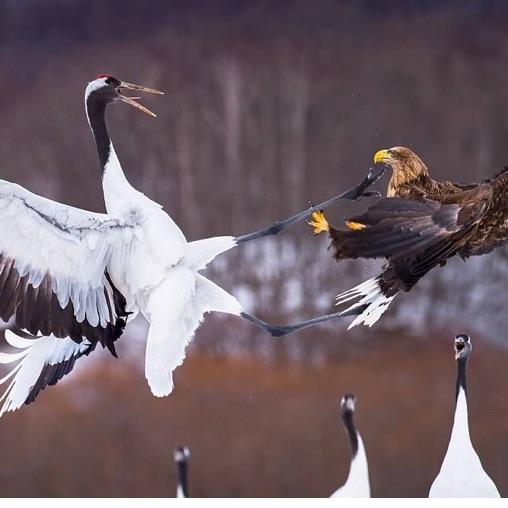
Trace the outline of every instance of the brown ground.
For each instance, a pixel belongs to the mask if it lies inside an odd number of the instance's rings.
[[[327,496],[344,481],[349,462],[349,446],[339,420],[338,396],[350,390],[358,395],[357,423],[367,445],[373,496],[425,496],[438,469],[447,445],[453,413],[454,373],[451,340],[404,338],[357,343],[342,359],[319,367],[289,364],[267,365],[253,360],[212,358],[193,353],[176,374],[176,393],[170,398],[158,400],[151,396],[139,369],[108,359],[71,377],[69,381],[44,392],[34,405],[0,420],[0,448],[2,452],[0,487],[2,496],[174,496],[175,473],[171,457],[173,447],[185,443],[191,447],[190,486],[192,496]],[[470,371],[470,420],[473,440],[486,468],[503,494],[507,492],[508,437],[505,433],[508,402],[503,390],[508,381],[508,353],[476,340]]]

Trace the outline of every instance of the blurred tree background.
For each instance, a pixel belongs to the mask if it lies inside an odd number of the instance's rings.
[[[125,80],[166,90],[166,96],[145,99],[158,116],[155,121],[123,106],[109,111],[110,130],[127,176],[135,186],[164,206],[192,240],[217,234],[240,234],[256,229],[342,191],[362,178],[378,149],[407,144],[423,157],[435,178],[477,181],[492,175],[508,162],[507,81],[508,75],[508,5],[503,1],[385,1],[151,0],[137,3],[114,0],[0,0],[0,176],[48,197],[83,208],[103,211],[100,170],[82,106],[85,84],[104,71]],[[170,450],[183,441],[191,446],[191,494],[206,496],[327,496],[345,479],[350,453],[339,422],[338,397],[348,390],[359,394],[358,420],[369,454],[375,496],[425,496],[444,454],[452,420],[454,384],[451,337],[460,331],[472,334],[475,345],[470,388],[473,436],[486,467],[504,493],[508,492],[506,423],[508,406],[500,391],[506,380],[506,250],[493,254],[463,263],[459,259],[432,273],[408,295],[399,296],[378,326],[345,332],[345,323],[337,322],[276,341],[237,319],[211,316],[199,331],[189,351],[190,358],[176,373],[176,392],[169,399],[153,400],[143,377],[144,323],[135,322],[118,345],[121,362],[100,353],[84,359],[70,378],[41,396],[35,405],[0,420],[0,494],[7,496],[172,496],[175,482]],[[337,264],[330,259],[325,238],[315,239],[304,223],[276,238],[248,244],[214,261],[209,276],[234,293],[248,309],[273,322],[290,322],[333,310],[333,296],[371,276],[380,265],[359,262]],[[366,204],[346,202],[328,212],[337,221]]]

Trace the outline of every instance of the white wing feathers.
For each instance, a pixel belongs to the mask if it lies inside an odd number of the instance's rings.
[[[143,281],[154,280],[147,295],[141,295],[141,310],[150,323],[146,353],[146,377],[154,396],[168,395],[173,389],[172,371],[183,362],[186,348],[206,312],[214,311],[239,314],[243,311],[237,300],[219,287],[197,273],[219,254],[234,247],[236,243],[233,237],[218,237],[186,244],[183,234],[161,236],[161,232],[180,232],[167,215],[150,207],[119,217],[88,212],[51,201],[33,194],[19,186],[0,180],[0,316],[6,321],[15,314],[17,326],[41,337],[30,340],[8,333],[10,345],[22,349],[20,353],[0,354],[0,363],[18,363],[0,383],[10,382],[1,400],[5,399],[0,415],[32,400],[45,385],[55,383],[72,368],[76,359],[92,350],[99,341],[114,353],[114,342],[122,332],[125,322],[127,299],[137,301],[136,277]],[[161,268],[162,277],[154,277],[153,270]],[[155,241],[158,249],[146,250]],[[152,258],[150,262],[146,259],[147,251]],[[168,272],[163,267],[172,266]]]
[[[62,309],[72,302],[74,315],[79,324],[85,320],[93,327],[100,325],[104,327],[115,318],[111,312],[113,296],[112,289],[106,279],[108,263],[115,249],[128,249],[133,240],[142,237],[141,218],[136,212],[116,219],[108,215],[89,212],[51,201],[31,193],[18,185],[0,180],[0,297],[5,303],[0,305],[0,312],[7,320],[15,312],[28,291],[35,293],[31,298],[40,300],[41,295],[36,293],[39,286],[46,284],[56,296]],[[36,324],[30,327],[18,322],[19,327],[29,328],[32,333],[37,333]],[[13,267],[22,280],[13,280]],[[11,292],[2,298],[4,290]],[[53,330],[41,330],[42,334]],[[33,309],[24,309],[27,313]]]
[[[19,361],[7,375],[0,379],[0,384],[9,383],[0,400],[3,404],[0,410],[0,416],[9,411],[13,411],[19,408],[25,403],[32,401],[40,390],[49,384],[55,384],[59,379],[72,370],[75,360],[81,356],[90,352],[94,346],[85,338],[79,345],[69,338],[63,339],[54,337],[53,335],[29,339],[18,336],[9,330],[5,330],[5,338],[8,344],[23,351],[16,353],[0,353],[0,364],[8,365]]]

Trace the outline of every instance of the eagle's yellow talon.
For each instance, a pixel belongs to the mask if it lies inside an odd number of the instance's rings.
[[[361,223],[352,221],[350,220],[346,220],[345,223],[347,227],[351,230],[361,230],[367,227],[366,226],[366,225]]]
[[[328,222],[325,217],[324,213],[321,211],[317,211],[312,213],[311,218],[312,220],[308,221],[308,224],[313,227],[314,231],[314,235],[317,235],[322,232],[329,231],[329,226]]]

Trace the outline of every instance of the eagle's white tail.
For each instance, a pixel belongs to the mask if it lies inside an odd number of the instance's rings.
[[[40,390],[48,384],[55,384],[60,378],[71,370],[76,359],[89,351],[91,344],[85,338],[79,345],[69,338],[57,338],[52,335],[28,339],[17,335],[10,330],[5,330],[5,339],[10,346],[21,350],[20,352],[10,353],[0,352],[0,364],[10,364],[18,362],[7,375],[0,379],[0,385],[10,381],[0,400],[4,402],[0,412],[0,416],[9,411],[13,411],[19,408],[26,402],[32,401]]]
[[[336,298],[337,302],[337,306],[349,301],[355,300],[355,302],[342,312],[345,314],[360,308],[366,307],[352,322],[349,326],[348,330],[358,325],[363,324],[370,327],[378,321],[381,316],[387,309],[389,305],[396,295],[388,296],[384,294],[381,286],[379,276],[366,281],[351,289],[343,293],[339,294]]]

